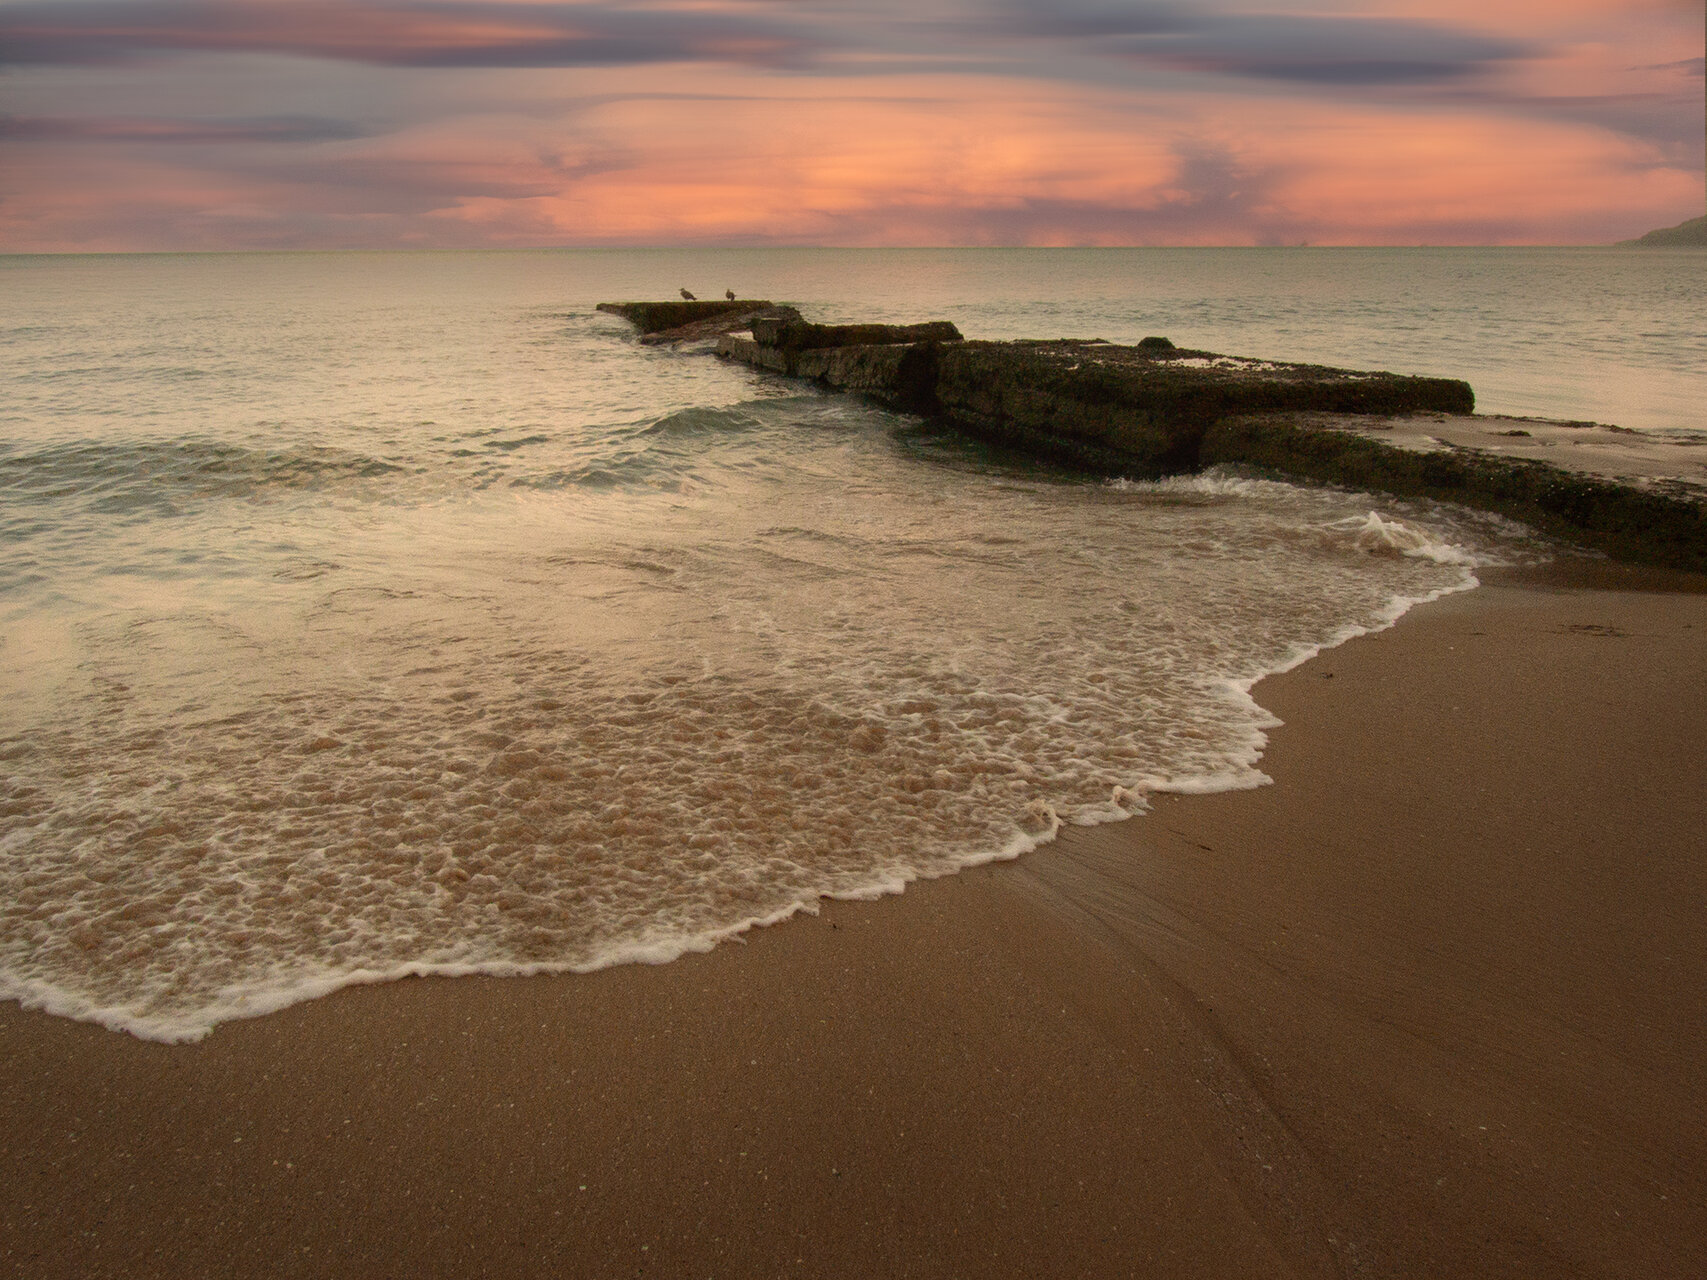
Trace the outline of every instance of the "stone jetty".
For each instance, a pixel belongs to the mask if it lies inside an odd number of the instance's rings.
[[[1453,502],[1507,515],[1553,536],[1630,561],[1707,572],[1707,436],[1644,440],[1618,428],[1476,417],[1472,387],[1462,380],[1349,370],[1183,349],[1158,336],[1127,347],[1094,340],[966,341],[952,323],[827,325],[808,323],[794,308],[766,303],[664,303],[599,304],[632,320],[650,342],[715,341],[718,356],[837,390],[869,395],[896,409],[947,423],[973,436],[1086,470],[1145,479],[1227,464],[1313,481]]]

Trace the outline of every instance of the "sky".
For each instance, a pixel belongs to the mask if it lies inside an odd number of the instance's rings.
[[[0,252],[684,245],[944,246],[1606,243],[1703,214],[1703,0],[615,0],[0,0]]]

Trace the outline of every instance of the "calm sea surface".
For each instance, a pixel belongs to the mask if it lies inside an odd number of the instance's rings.
[[[1682,251],[1225,251],[606,252],[0,259],[0,995],[155,1038],[180,1039],[354,982],[425,972],[535,972],[668,958],[837,895],[867,895],[1037,846],[1062,823],[1109,820],[1142,810],[1146,790],[1254,786],[1267,718],[1246,694],[1254,680],[1439,593],[1469,587],[1474,563],[1535,555],[1523,531],[1487,518],[1221,474],[1160,484],[1090,483],[982,452],[901,417],[694,355],[645,348],[594,302],[698,291],[792,300],[817,320],[952,318],[970,337],[1145,337],[1238,354],[1467,377],[1488,409],[1660,428],[1703,425],[1707,255]]]

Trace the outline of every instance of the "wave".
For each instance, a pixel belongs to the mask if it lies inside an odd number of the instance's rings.
[[[214,398],[161,395],[141,414],[107,390],[40,415],[39,438],[0,443],[0,512],[31,544],[5,561],[32,586],[8,625],[0,737],[0,996],[160,1039],[195,1039],[219,1022],[404,973],[544,973],[671,957],[838,897],[867,897],[1046,843],[1063,824],[1113,821],[1143,810],[1147,790],[1257,785],[1266,714],[1248,697],[1254,679],[1471,578],[1468,566],[1414,551],[1480,542],[1386,504],[1371,524],[1369,499],[1222,474],[1108,488],[969,445],[933,442],[929,427],[842,396],[776,395],[715,361],[654,357],[581,334],[500,365],[432,308],[418,328],[329,326],[324,358],[256,368],[281,380],[274,423],[256,424],[252,381],[214,384]],[[105,413],[130,424],[130,440],[100,439]],[[147,516],[180,512],[199,518],[150,529]],[[525,341],[554,337],[535,316],[522,326]]]
[[[755,434],[785,427],[791,421],[786,407],[780,413],[774,401],[723,407],[694,407],[675,411],[638,426],[607,428],[599,435],[581,438],[576,447],[577,458],[573,463],[513,473],[507,477],[510,486],[548,491],[578,489],[601,491],[681,491],[685,486],[706,486],[711,470],[722,464],[744,469],[757,459],[751,447]]]
[[[775,414],[760,414],[747,405],[716,408],[696,407],[669,414],[651,423],[638,434],[643,438],[660,439],[689,439],[726,436],[735,433],[753,431],[772,424]]]
[[[1480,562],[1478,558],[1463,546],[1441,540],[1425,530],[1407,525],[1400,520],[1385,520],[1379,513],[1372,511],[1365,517],[1349,517],[1329,523],[1326,527],[1334,532],[1349,534],[1356,548],[1372,554],[1400,555],[1432,560],[1439,564],[1473,566]]]
[[[212,440],[113,442],[79,440],[0,457],[0,492],[8,502],[20,504],[79,504],[106,513],[172,513],[187,499],[264,497],[269,491],[319,489],[393,477],[409,470],[398,463],[342,449],[308,446],[266,451]]]

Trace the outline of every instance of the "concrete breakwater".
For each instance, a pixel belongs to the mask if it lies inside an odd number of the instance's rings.
[[[1162,337],[1125,347],[1095,340],[966,341],[948,321],[916,325],[816,325],[791,308],[761,303],[600,305],[645,327],[665,318],[649,308],[716,307],[650,333],[648,342],[715,338],[718,356],[843,391],[869,395],[894,408],[948,423],[970,435],[1082,469],[1143,479],[1231,464],[1300,479],[1447,501],[1507,515],[1553,536],[1630,561],[1707,572],[1707,467],[1682,450],[1675,466],[1626,476],[1612,463],[1556,450],[1552,457],[1516,456],[1502,447],[1503,438],[1531,436],[1518,420],[1474,418],[1474,393],[1466,381],[1227,356],[1178,348]],[[1435,422],[1473,425],[1437,438],[1425,429]],[[1589,424],[1550,424],[1601,432],[1618,431]],[[1707,459],[1707,433],[1702,433],[1700,457]]]

